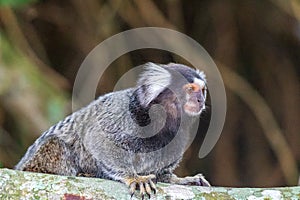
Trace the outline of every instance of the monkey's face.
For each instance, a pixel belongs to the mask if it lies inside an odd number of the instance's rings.
[[[205,109],[206,92],[206,85],[204,81],[200,79],[196,78],[194,78],[193,83],[188,83],[183,86],[183,88],[182,88],[185,94],[185,101],[183,105],[183,109],[187,114],[191,116],[195,116],[200,115],[203,110]]]
[[[151,63],[145,63],[146,68],[145,72],[141,74],[137,84],[137,90],[136,95],[139,103],[141,107],[146,108],[152,103],[159,103],[164,102],[165,108],[169,113],[177,113],[178,106],[182,107],[183,111],[190,116],[199,116],[205,107],[206,93],[206,81],[205,74],[199,70],[195,70],[186,66],[181,64],[171,63],[166,65],[162,65]],[[173,102],[177,102],[175,107]]]

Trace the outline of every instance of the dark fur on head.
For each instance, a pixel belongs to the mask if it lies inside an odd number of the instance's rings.
[[[144,71],[140,76],[137,83],[136,90],[137,95],[140,105],[146,108],[156,97],[172,84],[176,84],[178,80],[173,79],[181,75],[187,82],[192,83],[195,77],[206,82],[205,74],[201,71],[192,69],[182,64],[170,63],[167,65],[160,65],[153,63],[149,62],[145,64]]]

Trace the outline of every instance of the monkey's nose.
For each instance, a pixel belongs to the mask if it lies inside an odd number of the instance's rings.
[[[205,100],[202,95],[198,95],[196,98],[198,103],[203,103]]]

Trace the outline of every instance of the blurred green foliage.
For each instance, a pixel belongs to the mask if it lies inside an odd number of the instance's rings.
[[[42,108],[40,109],[44,110],[45,115],[50,124],[54,123],[58,121],[65,116],[66,108],[65,110],[66,100],[66,96],[63,91],[61,91],[54,87],[50,80],[46,78],[48,78],[47,74],[43,74],[43,72],[39,70],[35,64],[30,61],[27,56],[11,45],[6,36],[0,33],[1,53],[2,70],[4,70],[2,73],[6,75],[0,81],[0,95],[4,95],[7,91],[4,89],[11,89],[12,85],[17,86],[16,77],[18,77],[18,81],[20,81],[21,87],[34,95],[36,91],[39,97],[43,98]]]
[[[10,6],[15,7],[24,5],[30,3],[38,1],[36,0],[0,0],[0,6]]]

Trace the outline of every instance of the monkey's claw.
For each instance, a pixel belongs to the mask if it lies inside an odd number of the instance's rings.
[[[124,180],[125,184],[129,186],[131,197],[133,196],[137,188],[140,190],[140,193],[143,200],[145,196],[145,193],[150,199],[152,190],[155,195],[156,191],[156,187],[152,180],[156,178],[155,175],[151,174],[150,175],[144,176],[137,176],[129,178],[127,178]]]

